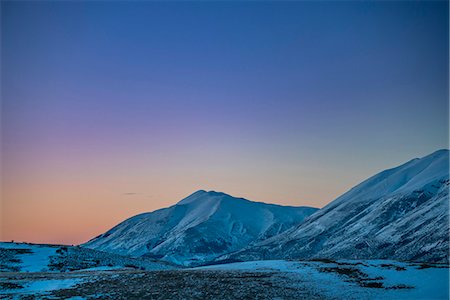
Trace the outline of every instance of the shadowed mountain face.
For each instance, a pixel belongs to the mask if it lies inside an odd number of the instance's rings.
[[[384,171],[366,180],[309,217],[306,221],[288,230],[281,234],[258,243],[231,255],[220,258],[246,260],[277,258],[293,258],[306,259],[310,258],[381,259],[391,259],[421,261],[448,262],[449,256],[449,150],[441,150],[420,159],[414,159],[398,167]]]
[[[198,191],[173,206],[148,213],[137,215],[121,223],[105,233],[95,238],[83,245],[85,247],[119,254],[135,256],[147,256],[184,265],[196,265],[211,261],[217,257],[231,252],[239,250],[256,242],[264,240],[280,233],[300,223],[318,209],[307,207],[289,207],[249,201],[241,198],[235,198],[223,193],[214,192]]]

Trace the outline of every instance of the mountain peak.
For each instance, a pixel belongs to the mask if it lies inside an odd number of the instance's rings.
[[[178,202],[177,205],[182,205],[191,203],[195,201],[200,200],[215,198],[227,196],[232,197],[224,193],[213,191],[214,190],[208,191],[203,190],[199,190]]]
[[[85,247],[126,255],[139,256],[143,255],[185,265],[193,265],[212,260],[221,255],[241,249],[256,241],[273,236],[295,226],[317,210],[313,208],[297,207],[288,207],[276,205],[269,205],[233,197],[222,192],[199,190],[170,207],[130,218],[117,225],[106,233],[84,244]]]

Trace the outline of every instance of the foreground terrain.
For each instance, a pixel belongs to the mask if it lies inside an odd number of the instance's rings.
[[[389,261],[349,261],[343,260],[289,261],[279,260],[277,261],[262,261],[244,262],[185,269],[164,268],[165,270],[147,270],[143,268],[119,266],[101,266],[69,271],[50,271],[46,268],[40,270],[36,267],[33,271],[12,271],[0,273],[0,298],[11,299],[449,299],[449,267],[437,264],[424,264]]]

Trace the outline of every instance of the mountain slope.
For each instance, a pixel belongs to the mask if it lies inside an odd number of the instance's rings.
[[[210,261],[218,256],[241,249],[255,242],[260,241],[280,233],[303,221],[303,219],[315,212],[318,209],[307,207],[290,207],[254,202],[239,198],[235,198],[223,193],[198,191],[173,206],[148,213],[137,215],[121,223],[104,234],[97,237],[83,245],[84,247],[131,256],[147,256],[184,265],[194,265]]]
[[[298,258],[302,259],[315,258],[375,259],[382,258],[405,260],[443,262],[448,262],[449,254],[449,198],[448,194],[449,182],[449,150],[440,150],[420,159],[414,159],[398,167],[384,171],[363,182],[312,215],[301,224],[280,234],[233,254],[221,258],[243,260],[277,258]]]

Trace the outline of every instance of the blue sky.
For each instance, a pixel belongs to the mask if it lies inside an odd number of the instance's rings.
[[[126,216],[172,204],[197,189],[214,189],[255,200],[294,205],[323,206],[357,183],[381,170],[448,146],[448,2],[237,2],[10,2],[2,1],[2,107],[4,178],[4,206],[11,217],[7,224],[11,236],[21,235],[33,222],[20,222],[31,217],[23,211],[29,207],[38,207],[34,223],[47,217],[51,205],[54,214],[65,215],[67,205],[80,207],[74,218],[85,216],[87,209],[109,206],[112,210],[97,221],[88,222],[93,229],[106,228]],[[92,234],[87,229],[81,233],[72,231],[73,241]],[[50,229],[41,229],[47,240],[62,240],[58,235],[45,235]],[[137,193],[132,202],[122,197],[126,193]],[[59,220],[50,218],[50,228]]]

